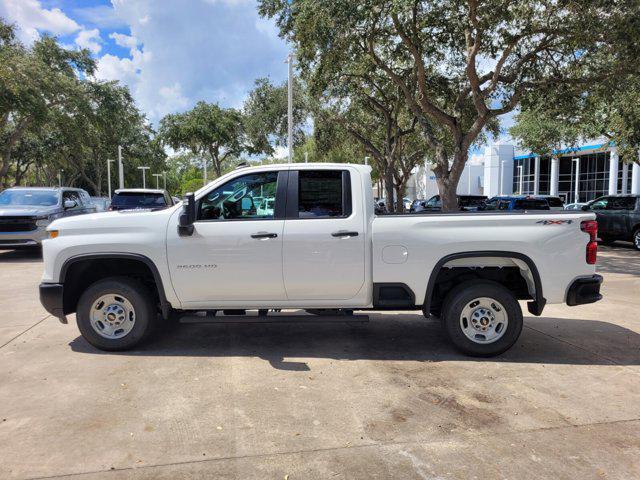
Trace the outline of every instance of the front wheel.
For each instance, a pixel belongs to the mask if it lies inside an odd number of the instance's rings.
[[[77,323],[82,336],[92,345],[99,349],[109,351],[118,351],[130,349],[145,339],[151,332],[157,321],[157,308],[152,295],[144,285],[136,280],[124,277],[112,277],[95,282],[84,291],[79,300],[76,315]]]
[[[635,231],[633,235],[633,244],[636,250],[640,250],[640,228],[636,230]]]
[[[498,283],[487,281],[469,281],[458,286],[449,293],[444,302],[442,310],[443,325],[447,335],[456,348],[467,355],[485,357],[495,356],[506,351],[516,342],[520,335],[523,327],[523,320],[521,308],[513,293]]]

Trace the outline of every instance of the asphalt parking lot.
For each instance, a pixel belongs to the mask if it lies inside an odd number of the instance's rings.
[[[444,340],[437,323],[412,313],[393,312],[373,315],[369,324],[178,325],[139,350],[111,355],[91,348],[80,336],[74,322],[63,326],[39,305],[37,287],[43,266],[37,253],[0,252],[0,478],[172,479],[193,478],[230,479],[525,479],[632,479],[640,476],[640,254],[624,244],[600,250],[599,271],[605,278],[603,302],[579,307],[549,306],[541,318],[527,317],[521,339],[512,350],[497,359],[477,360],[458,355]]]

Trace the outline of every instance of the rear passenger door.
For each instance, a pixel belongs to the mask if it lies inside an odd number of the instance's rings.
[[[354,199],[364,198],[359,182],[352,181],[359,173],[346,169],[320,169],[312,170],[289,171],[283,253],[283,273],[287,298],[294,301],[311,300],[349,300],[356,296],[363,286],[365,277],[365,213],[361,204],[354,204]]]

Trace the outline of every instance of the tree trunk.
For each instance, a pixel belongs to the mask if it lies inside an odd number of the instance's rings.
[[[396,198],[395,207],[395,211],[398,213],[404,213],[404,207],[403,194],[405,187],[406,182],[402,182],[402,183],[394,185],[395,189]]]
[[[454,160],[450,169],[445,166],[447,164],[445,159],[440,159],[434,171],[442,203],[442,212],[454,212],[459,211],[459,207],[457,199],[457,189],[459,181],[467,161],[468,155],[467,151],[459,151],[454,154]]]
[[[384,176],[385,202],[385,208],[389,213],[393,213],[396,211],[394,207],[394,174],[393,169],[391,165],[387,164],[385,167]]]

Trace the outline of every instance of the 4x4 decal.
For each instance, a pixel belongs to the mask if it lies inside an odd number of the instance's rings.
[[[550,225],[572,224],[573,220],[570,219],[566,220],[541,220],[536,222],[537,224],[548,225]]]

